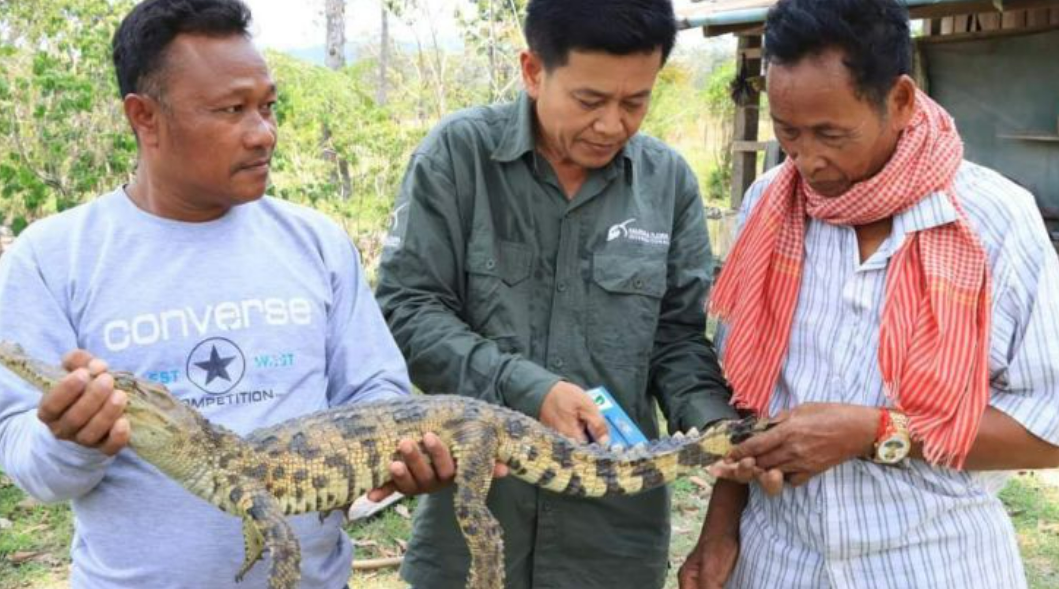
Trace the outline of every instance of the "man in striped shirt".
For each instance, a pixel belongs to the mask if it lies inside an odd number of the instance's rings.
[[[768,15],[766,47],[768,97],[776,135],[790,159],[751,186],[741,212],[739,239],[711,296],[710,308],[723,322],[718,342],[736,405],[776,419],[778,425],[738,447],[732,458],[752,461],[765,474],[760,485],[718,487],[702,538],[681,571],[681,588],[992,588],[1015,589],[1027,586],[1012,526],[996,494],[1007,470],[1059,467],[1059,264],[1032,196],[997,173],[964,160],[962,144],[952,118],[911,80],[911,47],[907,11],[895,0],[781,0]]]

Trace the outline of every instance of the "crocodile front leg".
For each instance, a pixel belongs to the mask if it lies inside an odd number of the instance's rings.
[[[497,454],[498,441],[495,431],[480,423],[467,423],[454,437],[453,453],[458,465],[455,475],[454,507],[457,520],[469,550],[471,559],[466,589],[504,589],[505,569],[502,528],[486,505],[486,500],[492,481],[494,465]]]
[[[263,485],[248,482],[243,485],[233,488],[230,494],[230,498],[235,507],[234,513],[242,517],[245,549],[245,560],[236,577],[237,582],[241,581],[245,575],[262,556],[264,550],[268,550],[271,558],[271,566],[269,574],[269,589],[296,589],[300,580],[300,552],[297,540],[276,500],[270,495]]]

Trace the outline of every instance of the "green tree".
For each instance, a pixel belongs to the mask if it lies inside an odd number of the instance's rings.
[[[6,219],[17,233],[38,217],[70,207],[113,186],[127,176],[135,161],[135,144],[123,121],[110,61],[110,35],[132,4],[129,0],[69,0],[55,1],[7,0],[0,3],[0,199]]]

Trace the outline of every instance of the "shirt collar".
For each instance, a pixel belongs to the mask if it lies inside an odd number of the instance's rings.
[[[878,255],[871,257],[883,265],[903,244],[907,237],[911,234],[954,222],[959,218],[958,212],[946,193],[940,191],[932,193],[908,209],[894,216],[891,233],[888,239],[880,246]],[[866,264],[864,269],[869,269],[875,264]]]

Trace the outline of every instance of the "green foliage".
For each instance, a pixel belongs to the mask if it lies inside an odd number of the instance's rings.
[[[64,0],[60,2],[36,2],[28,0],[10,0],[0,4],[0,192],[0,205],[17,233],[35,218],[74,206],[86,198],[112,187],[116,178],[126,175],[135,159],[135,147],[123,128],[114,75],[110,72],[110,35],[133,2],[126,0]]]
[[[308,64],[279,53],[267,52],[267,58],[279,90],[277,113],[280,140],[273,160],[272,193],[279,197],[323,210],[344,225],[367,258],[374,260],[410,152],[423,136],[425,128],[402,122],[388,109],[377,106],[369,94],[367,78],[373,74],[368,63],[336,71]],[[352,198],[342,200],[336,161],[347,161]]]

